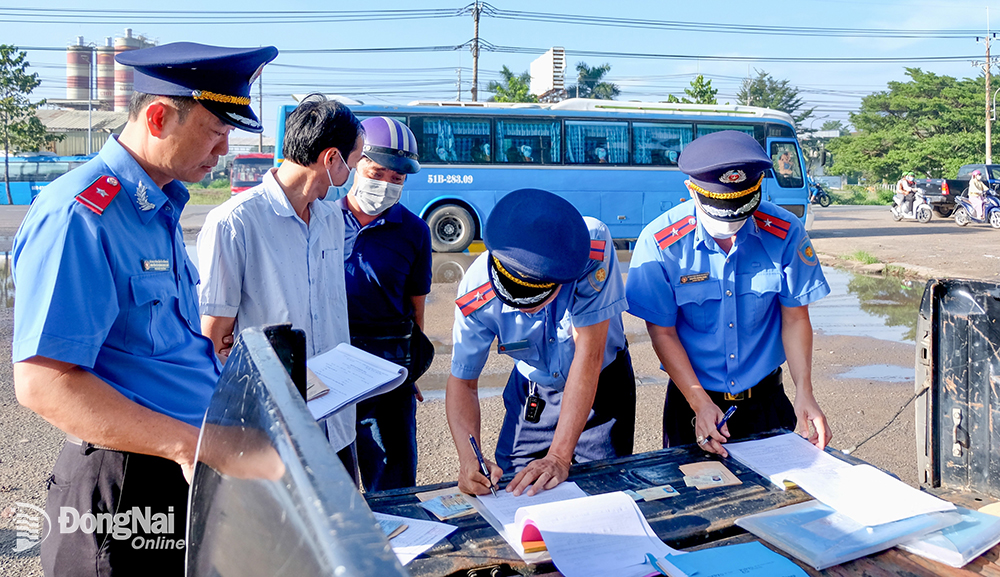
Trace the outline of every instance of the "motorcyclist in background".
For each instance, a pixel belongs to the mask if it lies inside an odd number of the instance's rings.
[[[969,199],[976,212],[973,216],[978,219],[982,219],[985,196],[990,190],[987,184],[982,181],[982,173],[978,170],[974,170],[971,174],[968,190]]]
[[[914,176],[912,172],[907,172],[902,179],[899,180],[896,185],[896,192],[900,194],[904,195],[903,206],[904,212],[909,215],[912,215],[912,210],[916,189],[913,185],[914,181]]]

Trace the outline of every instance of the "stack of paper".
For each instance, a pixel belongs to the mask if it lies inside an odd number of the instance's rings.
[[[852,467],[849,463],[844,462],[821,450],[797,434],[791,433],[750,441],[727,443],[726,448],[730,455],[744,465],[784,490],[784,483],[792,472],[805,469],[814,471],[835,470]]]
[[[817,501],[810,501],[758,514],[736,520],[737,525],[819,570],[889,548],[903,541],[918,537],[954,524],[961,519],[957,513],[930,513],[872,527],[863,526],[850,518]]]
[[[681,571],[691,576],[732,577],[807,577],[806,573],[798,566],[787,558],[772,551],[757,541],[748,543],[710,548],[694,552],[668,556],[665,560]]]
[[[396,527],[396,534],[389,538],[393,551],[402,565],[405,565],[430,548],[439,541],[454,531],[457,527],[451,525],[429,521],[389,515],[375,512],[374,515],[376,519],[383,528],[383,533],[387,527]],[[405,527],[401,532],[398,527]]]
[[[354,347],[346,343],[342,343],[333,349],[307,360],[307,406],[314,418],[320,419],[350,404],[393,390],[407,379],[407,369]]]
[[[915,540],[906,541],[897,547],[918,555],[958,568],[964,566],[1000,542],[1000,517],[960,508],[956,510],[961,516],[961,522]]]

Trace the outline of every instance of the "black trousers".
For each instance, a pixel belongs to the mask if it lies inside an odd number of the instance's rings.
[[[184,575],[188,486],[178,463],[154,456],[97,449],[87,444],[79,445],[67,442],[60,453],[50,478],[46,509],[52,530],[41,545],[41,561],[45,575],[52,577],[95,577],[143,575],[180,576]],[[148,532],[142,522],[149,526]]]
[[[793,406],[784,391],[782,384],[782,373],[780,366],[750,389],[748,398],[739,401],[725,400],[724,393],[707,391],[711,400],[724,412],[731,406],[736,406],[737,410],[727,423],[731,441],[774,429],[782,428],[793,430],[797,421]],[[696,439],[693,422],[695,414],[675,383],[671,379],[666,393],[663,416],[663,448],[695,443]]]

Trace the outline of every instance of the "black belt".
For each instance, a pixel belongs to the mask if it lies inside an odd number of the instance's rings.
[[[762,379],[755,385],[743,391],[733,394],[727,392],[707,391],[710,397],[713,401],[736,402],[749,400],[756,395],[759,398],[770,397],[776,388],[781,388],[782,384],[781,373],[781,368],[778,367]]]
[[[72,444],[83,447],[84,446],[96,449],[105,450],[115,451],[120,452],[125,452],[118,449],[115,449],[107,446],[99,445],[91,443],[84,441],[78,437],[77,437],[68,433],[66,435],[66,441]]]

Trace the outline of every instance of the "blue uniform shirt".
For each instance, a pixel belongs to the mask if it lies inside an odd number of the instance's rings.
[[[668,211],[645,227],[637,242],[629,269],[626,292],[630,313],[659,326],[675,328],[702,387],[709,390],[734,394],[752,387],[786,360],[781,335],[781,305],[791,308],[806,305],[828,295],[830,290],[804,227],[791,213],[768,202],[762,202],[756,213],[738,232],[731,252],[727,256],[696,221],[694,201],[688,201]]]
[[[573,328],[593,325],[610,319],[602,369],[612,362],[625,345],[621,313],[626,310],[625,293],[616,253],[607,227],[596,219],[585,217],[591,236],[591,259],[585,272],[576,282],[562,286],[555,300],[533,315],[529,315],[503,303],[493,295],[488,276],[488,255],[484,253],[472,265],[460,284],[453,335],[452,375],[462,379],[477,379],[487,360],[492,343],[497,340],[498,351],[516,360],[516,369],[530,381],[561,391],[564,387],[575,353],[575,345],[572,334]]]
[[[74,364],[93,373],[131,400],[147,408],[199,427],[221,370],[210,340],[201,335],[196,290],[198,271],[188,258],[178,221],[189,194],[176,180],[161,190],[114,138],[108,140],[97,158],[48,185],[35,200],[15,237],[13,251],[16,292],[12,362],[24,361],[36,355]],[[73,198],[107,175],[122,188],[108,203],[108,191],[103,189],[90,196],[100,205],[106,204],[102,215]]]
[[[411,318],[413,314],[412,297],[430,293],[432,279],[430,233],[426,223],[400,204],[395,204],[363,228],[349,209],[346,197],[336,201],[343,212],[345,225],[344,266],[350,324],[388,322],[395,322]]]

